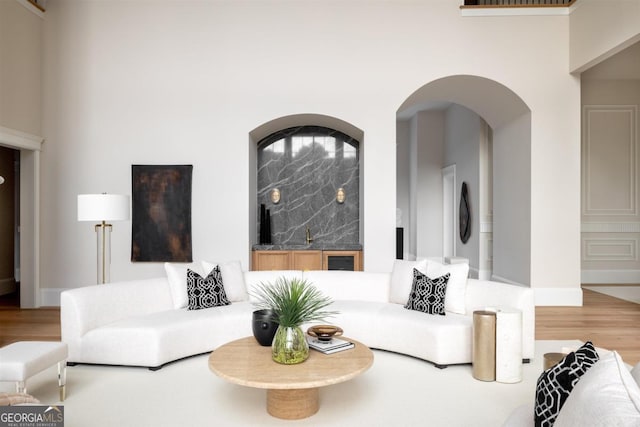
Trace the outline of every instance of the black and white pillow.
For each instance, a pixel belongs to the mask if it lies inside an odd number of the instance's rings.
[[[592,343],[588,341],[576,351],[568,354],[559,363],[543,372],[537,380],[535,409],[534,414],[536,427],[552,427],[561,409],[569,395],[584,373],[599,360],[599,356]]]
[[[430,314],[445,315],[445,300],[446,288],[450,275],[449,273],[435,279],[430,278],[415,268],[413,270],[413,285],[407,302],[403,308],[411,310],[419,311]]]
[[[187,276],[188,310],[196,310],[220,306],[230,305],[224,289],[220,268],[216,266],[205,279],[197,273],[190,269],[187,270]]]

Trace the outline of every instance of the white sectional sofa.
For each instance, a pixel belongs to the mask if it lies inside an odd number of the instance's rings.
[[[189,356],[213,351],[224,343],[252,334],[252,312],[256,309],[252,303],[251,290],[257,283],[274,281],[278,276],[299,277],[308,281],[334,300],[330,308],[340,313],[327,321],[343,328],[345,334],[373,348],[396,352],[423,359],[441,367],[451,364],[463,364],[472,362],[472,314],[474,310],[489,307],[512,307],[522,311],[522,358],[529,359],[534,357],[534,302],[532,289],[501,283],[463,278],[455,296],[450,298],[448,288],[445,302],[454,303],[458,298],[458,307],[453,309],[464,314],[448,311],[443,315],[433,315],[405,309],[402,301],[406,301],[411,286],[409,274],[412,264],[406,262],[391,273],[332,271],[240,271],[238,263],[226,265],[226,269],[221,267],[224,286],[230,301],[230,305],[199,310],[186,310],[178,271],[167,277],[90,286],[64,291],[61,295],[61,314],[62,340],[69,345],[69,363],[79,363],[142,366],[156,369],[167,363]]]

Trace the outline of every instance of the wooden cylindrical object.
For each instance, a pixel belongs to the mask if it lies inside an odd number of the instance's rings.
[[[496,313],[491,311],[480,310],[473,313],[473,345],[472,362],[473,366],[472,371],[474,378],[483,381],[495,381],[496,365]]]
[[[566,355],[565,353],[556,352],[552,352],[550,353],[546,353],[543,355],[544,361],[544,370],[546,370],[554,366],[562,360]]]
[[[277,418],[292,420],[307,418],[319,411],[319,392],[318,388],[310,388],[306,389],[267,389],[267,409],[268,413]]]

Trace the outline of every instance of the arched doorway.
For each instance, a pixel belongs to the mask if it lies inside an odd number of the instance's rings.
[[[528,285],[530,281],[531,236],[531,154],[531,120],[530,109],[518,95],[502,84],[483,77],[468,75],[456,75],[442,78],[426,84],[410,95],[397,111],[398,141],[398,207],[401,211],[408,243],[405,252],[408,258],[444,257],[445,253],[444,227],[452,221],[443,219],[443,214],[451,215],[450,208],[445,209],[444,180],[455,183],[456,207],[460,201],[460,187],[464,181],[468,185],[471,205],[471,237],[465,245],[457,237],[453,254],[469,259],[471,274],[478,277]],[[456,176],[454,181],[442,171],[456,164]]]

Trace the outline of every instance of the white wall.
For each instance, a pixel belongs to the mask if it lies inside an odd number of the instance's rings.
[[[640,40],[640,0],[580,0],[570,17],[570,62],[569,67],[571,72],[582,72]]]
[[[417,128],[417,186],[416,194],[417,200],[416,215],[417,221],[415,233],[417,238],[416,254],[418,258],[424,258],[441,256],[443,248],[442,232],[443,224],[443,216],[442,171],[444,144],[444,113],[440,111],[429,111],[416,114]]]
[[[471,270],[477,275],[480,265],[479,254],[480,232],[480,156],[481,120],[479,116],[467,108],[455,104],[446,110],[445,119],[445,145],[443,166],[456,165],[456,175],[457,187],[455,191],[456,195],[456,206],[459,206],[462,183],[467,182],[471,219],[471,235],[466,244],[461,241],[458,231],[456,235],[456,256],[468,258]]]
[[[39,181],[39,151],[41,147],[41,123],[42,99],[41,94],[42,72],[42,33],[43,21],[40,13],[33,13],[34,7],[25,2],[20,3],[12,0],[0,1],[0,145],[20,150],[20,229],[19,242],[20,252],[17,257],[19,261],[19,271],[21,306],[27,308],[39,306]],[[17,255],[9,252],[6,256],[13,258]]]
[[[14,0],[0,1],[0,126],[36,135],[40,135],[41,117],[41,47],[42,19]]]
[[[290,114],[313,113],[337,117],[364,130],[363,237],[365,270],[390,271],[394,257],[396,193],[396,111],[405,99],[424,84],[448,75],[471,74],[494,80],[514,91],[531,108],[532,185],[531,234],[537,236],[528,253],[532,270],[542,270],[544,277],[532,275],[531,286],[579,287],[579,82],[567,74],[568,45],[556,41],[568,37],[568,16],[462,18],[458,3],[447,0],[421,2],[351,1],[337,3],[237,1],[196,2],[154,1],[104,2],[61,0],[49,3],[44,26],[43,134],[48,138],[42,157],[42,270],[42,286],[50,288],[74,287],[92,283],[95,273],[93,226],[75,221],[76,194],[90,192],[130,193],[130,164],[186,163],[194,165],[193,190],[194,259],[239,259],[248,267],[249,225],[254,216],[249,207],[248,132],[265,122]],[[112,280],[163,274],[160,264],[133,264],[129,261],[130,223],[115,223],[113,237]],[[549,246],[562,253],[575,252],[568,260],[547,256]],[[547,176],[558,171],[569,177],[549,187]],[[474,43],[479,35],[493,43]],[[567,223],[576,223],[575,229],[565,233]],[[524,49],[521,40],[536,40]]]
[[[410,159],[409,152],[409,140],[410,134],[409,121],[398,121],[396,127],[396,161],[397,169],[396,192],[396,206],[400,212],[399,219],[397,216],[397,226],[402,227],[404,235],[403,242],[403,259],[409,259],[409,241],[408,237],[410,213],[409,204],[409,163]],[[415,251],[411,256],[415,259]]]
[[[638,283],[640,279],[640,172],[640,139],[638,135],[638,116],[640,108],[640,76],[634,80],[612,80],[592,79],[587,76],[582,81],[583,124],[582,167],[582,283]]]
[[[493,130],[493,204],[494,208],[493,223],[493,276],[498,280],[521,284],[530,283],[531,261],[531,237],[533,226],[531,220],[531,172],[531,148],[528,140],[531,133],[531,122],[528,113],[500,128]]]

